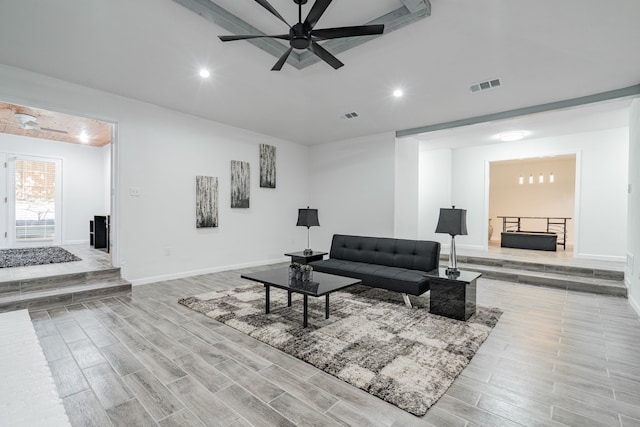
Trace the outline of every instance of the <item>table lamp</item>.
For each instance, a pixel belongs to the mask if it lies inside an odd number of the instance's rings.
[[[304,255],[310,255],[314,253],[310,247],[310,227],[315,226],[319,226],[318,215],[318,209],[305,208],[299,209],[297,222],[296,226],[303,226],[307,227],[308,231],[308,238],[307,249],[304,250]]]
[[[457,276],[460,274],[457,266],[455,243],[455,236],[460,235],[467,235],[466,218],[466,209],[456,209],[453,205],[451,209],[445,208],[441,208],[438,223],[435,232],[449,234],[451,238],[449,261],[449,266],[446,270],[446,274],[449,276]]]

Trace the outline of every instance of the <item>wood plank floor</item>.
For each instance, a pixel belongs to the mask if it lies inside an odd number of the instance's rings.
[[[260,269],[243,269],[134,287],[132,294],[30,313],[70,420],[74,426],[386,426],[640,426],[640,321],[626,299],[479,279],[478,303],[502,308],[505,313],[479,352],[438,403],[422,418],[415,417],[337,379],[211,319],[177,304],[177,298],[249,284],[239,274]]]

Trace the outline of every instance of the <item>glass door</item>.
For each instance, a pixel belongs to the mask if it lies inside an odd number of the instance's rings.
[[[8,238],[10,246],[14,247],[23,246],[44,246],[61,243],[61,214],[60,193],[61,159],[56,159],[20,156],[9,156],[7,172],[8,190]]]

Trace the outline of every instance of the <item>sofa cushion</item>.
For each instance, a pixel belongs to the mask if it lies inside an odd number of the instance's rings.
[[[440,242],[401,239],[368,237],[362,236],[334,235],[331,247],[330,258],[393,267],[403,268],[413,270],[431,271],[438,268],[440,249]]]
[[[348,261],[330,258],[326,260],[312,262],[310,265],[317,271],[360,279],[365,285],[387,289],[397,292],[406,293],[414,295],[420,295],[429,290],[429,278],[426,272],[419,270],[413,270],[382,265]]]

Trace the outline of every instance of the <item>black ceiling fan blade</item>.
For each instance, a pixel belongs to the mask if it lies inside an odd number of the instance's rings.
[[[294,47],[290,47],[279,59],[276,64],[272,67],[271,71],[280,71]]]
[[[243,40],[257,38],[274,38],[288,40],[290,36],[287,34],[283,35],[238,35],[222,36],[218,36],[221,41],[225,42],[230,41]]]
[[[312,42],[310,46],[309,45],[309,50],[319,57],[324,61],[330,65],[335,69],[341,68],[344,64],[329,52],[316,42]]]
[[[314,40],[325,40],[345,37],[362,36],[383,34],[384,29],[384,25],[380,24],[375,25],[369,25],[345,27],[330,28],[326,29],[312,30],[311,34]]]
[[[289,27],[291,27],[290,26],[287,22],[267,0],[255,0],[255,1],[266,9],[283,22]]]
[[[306,18],[304,24],[305,28],[309,29],[313,29],[316,24],[332,1],[333,0],[317,0],[314,4]]]

